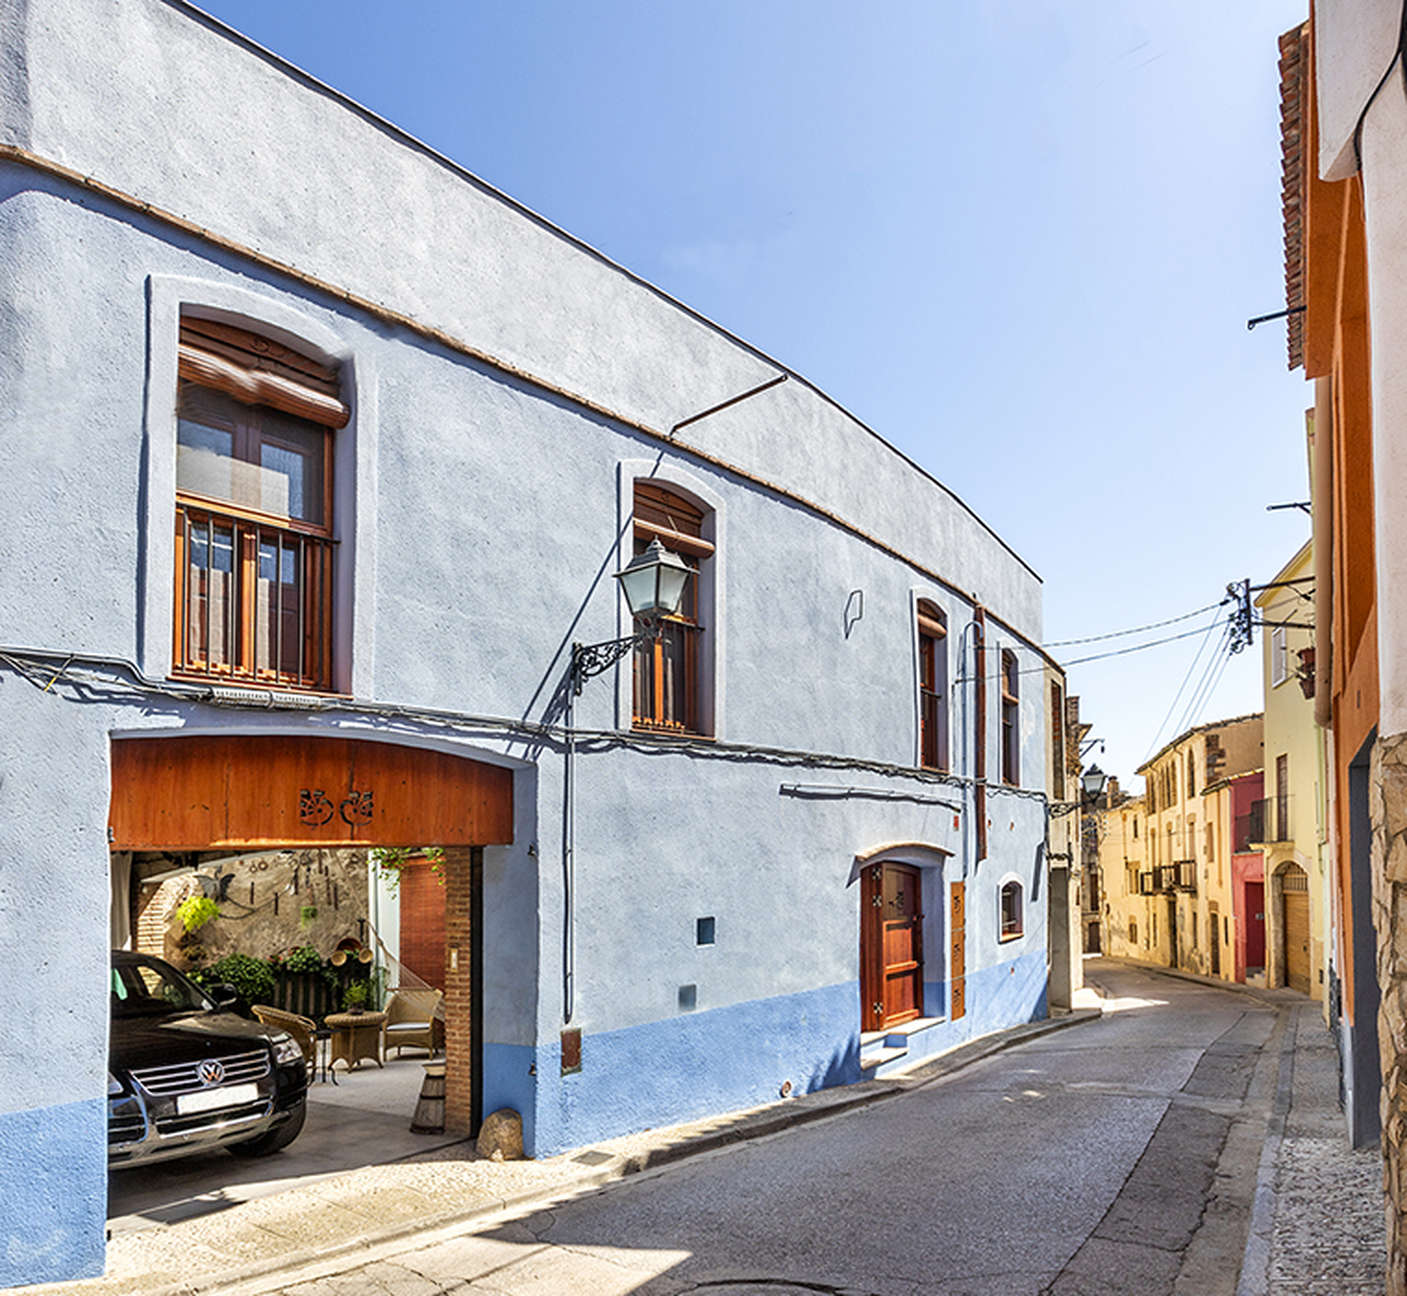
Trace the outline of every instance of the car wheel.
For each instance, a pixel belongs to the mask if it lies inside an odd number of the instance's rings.
[[[302,1130],[306,1117],[306,1098],[301,1101],[288,1120],[254,1139],[228,1145],[228,1150],[235,1155],[245,1157],[255,1157],[269,1155],[279,1151],[290,1144]]]

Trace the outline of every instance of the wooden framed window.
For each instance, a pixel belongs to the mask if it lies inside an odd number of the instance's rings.
[[[1015,785],[1019,783],[1019,676],[1016,654],[1009,649],[1001,651],[1001,737],[1002,779],[1004,783]]]
[[[332,688],[332,601],[334,554],[332,523],[333,435],[350,413],[339,398],[337,372],[270,340],[227,325],[201,319],[181,319],[176,447],[174,673],[268,686],[324,690]]]
[[[1003,883],[1000,889],[1000,939],[1004,941],[1018,938],[1024,934],[1024,913],[1022,887],[1018,881],[1011,880]]]
[[[1065,723],[1063,691],[1059,683],[1052,681],[1050,689],[1052,761],[1052,792],[1055,800],[1063,801],[1066,794],[1066,764]]]
[[[1195,764],[1194,757],[1192,752],[1188,752],[1186,760],[1187,796],[1189,799],[1195,797],[1196,793]]]
[[[919,657],[920,760],[922,767],[946,771],[949,767],[947,619],[943,611],[930,601],[920,600],[917,606]]]
[[[633,658],[633,725],[638,728],[684,733],[703,733],[702,663],[704,626],[700,623],[700,582],[715,548],[704,536],[707,514],[697,504],[654,480],[640,479],[634,485],[633,516],[634,554],[642,553],[656,537],[666,548],[681,555],[695,567],[695,575],[688,581],[680,613],[663,621],[659,637],[636,647]]]

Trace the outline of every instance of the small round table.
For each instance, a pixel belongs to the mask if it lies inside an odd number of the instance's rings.
[[[382,1064],[380,1043],[383,1025],[386,1019],[386,1012],[367,1012],[330,1014],[323,1020],[332,1032],[328,1068],[330,1072],[338,1060],[345,1062],[349,1071],[357,1067],[362,1059],[374,1060],[380,1068]]]

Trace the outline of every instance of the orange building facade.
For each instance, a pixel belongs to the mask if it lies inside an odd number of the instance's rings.
[[[1407,522],[1400,504],[1406,479],[1397,448],[1407,434],[1407,400],[1393,360],[1399,330],[1407,329],[1407,252],[1398,233],[1407,212],[1401,144],[1407,137],[1407,87],[1403,83],[1398,5],[1320,0],[1308,22],[1280,37],[1283,193],[1290,365],[1313,381],[1314,720],[1326,731],[1329,775],[1329,844],[1332,863],[1329,1016],[1338,1037],[1347,1130],[1354,1147],[1382,1141],[1388,1221],[1389,1293],[1407,1293],[1407,1165],[1407,928],[1397,930],[1397,913],[1407,902],[1407,725],[1398,678],[1407,667],[1401,644],[1401,561],[1407,553]]]

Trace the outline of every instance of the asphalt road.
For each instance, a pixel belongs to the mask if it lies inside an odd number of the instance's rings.
[[[1206,1296],[1235,1293],[1286,1014],[1249,996],[1112,965],[1100,965],[1093,974],[1107,998],[1103,1020],[1040,1038],[881,1103],[629,1179],[546,1211],[481,1222],[472,1233],[400,1251],[346,1272],[282,1289],[294,1296],[428,1296],[439,1292],[672,1296],[796,1296],[814,1292],[883,1296],[991,1296],[1184,1293]]]

